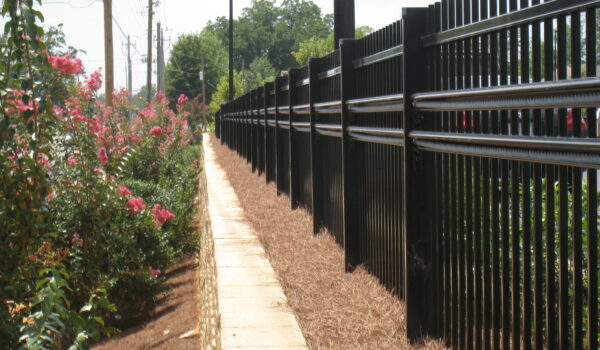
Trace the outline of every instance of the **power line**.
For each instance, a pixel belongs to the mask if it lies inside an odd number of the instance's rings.
[[[124,38],[127,38],[127,35],[119,24],[113,14],[112,18],[114,22],[117,26]]]

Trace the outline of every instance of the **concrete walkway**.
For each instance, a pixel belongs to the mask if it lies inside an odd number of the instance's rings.
[[[306,342],[299,328],[297,321],[290,308],[264,251],[254,231],[246,221],[238,199],[222,168],[215,162],[215,155],[209,141],[209,137],[205,133],[203,140],[205,159],[205,169],[208,191],[209,212],[215,244],[215,256],[217,272],[218,300],[221,317],[221,344],[223,349],[287,349],[294,350],[307,349]]]

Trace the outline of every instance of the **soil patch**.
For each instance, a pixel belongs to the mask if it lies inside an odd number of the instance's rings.
[[[277,196],[275,183],[265,184],[265,178],[252,173],[250,165],[233,151],[223,145],[211,134],[211,142],[219,163],[224,169],[245,211],[247,218],[256,231],[276,272],[291,307],[299,320],[299,324],[310,349],[409,349],[413,348],[444,349],[443,342],[429,340],[410,346],[406,339],[404,303],[386,290],[377,279],[359,267],[354,273],[344,273],[343,252],[330,234],[322,233],[316,236],[312,235],[312,218],[305,209],[291,210],[287,195]]]
[[[183,259],[165,272],[167,277],[164,283],[167,290],[162,294],[158,296],[158,304],[146,312],[147,317],[135,326],[125,330],[120,334],[105,340],[91,348],[95,350],[166,349],[199,349],[198,325],[200,316],[199,274],[198,259],[195,255]],[[192,335],[185,338],[180,338],[181,335],[192,330]]]

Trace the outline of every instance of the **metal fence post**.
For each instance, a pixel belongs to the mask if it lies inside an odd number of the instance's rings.
[[[255,109],[256,111],[256,127],[255,131],[256,145],[255,151],[256,161],[256,167],[258,171],[258,175],[262,174],[263,170],[262,163],[261,164],[262,159],[264,144],[264,139],[261,127],[261,122],[263,118],[261,111],[262,100],[261,97],[262,92],[262,88],[257,88],[256,91]]]
[[[281,102],[280,97],[281,83],[280,85],[281,80],[280,77],[276,77],[274,83],[274,93],[275,115],[275,138],[274,142],[275,152],[275,174],[277,193],[278,197],[282,191],[283,185],[282,181],[284,181],[283,174],[281,174],[281,167],[280,152],[281,150],[279,146],[280,141],[279,128],[279,106]]]
[[[313,226],[313,234],[317,234],[319,232],[321,225],[321,220],[322,204],[318,197],[321,192],[321,187],[320,177],[318,173],[319,156],[318,147],[318,137],[315,126],[317,116],[314,105],[316,101],[318,93],[318,79],[317,75],[319,67],[319,58],[310,57],[308,61],[309,95],[309,111],[310,133],[310,152],[311,174],[311,191]]]
[[[264,109],[264,120],[265,126],[264,133],[265,145],[264,149],[265,165],[265,183],[269,183],[269,173],[273,171],[273,169],[270,169],[270,164],[269,159],[272,159],[269,155],[273,153],[273,149],[268,146],[274,142],[269,142],[269,127],[268,122],[269,116],[268,110],[269,106],[270,92],[274,87],[274,82],[268,82],[264,84],[264,99],[263,103]]]
[[[431,263],[431,244],[430,229],[427,223],[428,218],[424,215],[427,211],[426,184],[425,155],[418,150],[410,136],[410,132],[421,127],[422,119],[415,112],[411,98],[414,93],[425,90],[426,65],[423,60],[424,54],[421,44],[421,36],[425,34],[427,8],[403,8],[402,18],[404,38],[403,70],[404,122],[405,145],[404,150],[404,201],[403,205],[404,217],[404,247],[405,271],[404,292],[406,305],[407,335],[409,342],[434,333],[434,312],[432,298],[432,287],[433,267]]]
[[[258,150],[259,166],[259,175],[264,173],[266,178],[266,146],[267,148],[266,139],[266,132],[267,128],[266,115],[266,95],[264,85],[258,88],[258,93],[257,108],[259,112],[257,118],[259,126],[257,138],[262,139],[262,143]],[[263,123],[261,129],[261,122]]]
[[[290,198],[291,208],[295,210],[298,206],[299,191],[297,178],[298,174],[296,154],[298,151],[295,144],[294,139],[295,134],[293,126],[294,117],[293,108],[295,101],[296,86],[295,86],[298,69],[288,69],[288,78],[289,116],[289,158]]]
[[[247,164],[251,162],[251,120],[252,116],[251,109],[252,105],[251,94],[245,94],[243,98],[244,101],[242,109],[242,113],[244,114],[244,120],[243,124],[244,132],[244,155]]]
[[[220,107],[220,111],[221,119],[220,117],[221,123],[221,136],[220,140],[222,145],[226,142],[227,136],[227,127],[226,123],[227,122],[223,123],[223,119],[225,119],[226,121],[227,115],[226,117],[227,112],[225,104],[221,104]]]
[[[353,144],[348,133],[348,126],[352,125],[352,114],[349,110],[346,102],[354,96],[354,69],[353,65],[354,51],[354,39],[340,39],[340,63],[341,75],[340,84],[341,106],[342,144],[342,174],[343,222],[344,251],[345,261],[345,270],[349,272],[353,271],[360,262],[359,240],[356,220],[357,216],[356,209],[356,187],[353,182],[354,178],[354,164],[352,156]]]
[[[256,148],[258,147],[258,143],[256,137],[256,129],[257,127],[255,121],[256,99],[256,95],[257,91],[253,89],[250,93],[250,122],[249,126],[250,130],[250,148],[249,153],[251,165],[252,172],[257,170]]]

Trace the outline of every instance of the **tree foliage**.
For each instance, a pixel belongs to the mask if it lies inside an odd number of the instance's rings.
[[[226,73],[228,56],[223,43],[217,34],[212,31],[205,30],[199,34],[187,34],[180,36],[174,44],[171,53],[166,69],[166,95],[172,102],[182,93],[192,97],[198,96],[202,91],[201,82],[199,79],[199,72],[202,67],[200,58],[204,57],[205,63],[205,72],[204,77],[206,84],[206,90],[207,98],[213,94],[216,88],[216,84],[221,76]]]
[[[220,109],[220,105],[228,101],[229,91],[229,86],[228,75],[223,75],[220,79],[217,85],[216,90],[211,97],[210,107],[215,111]],[[242,73],[235,71],[234,74],[234,99],[244,94],[246,90],[246,83]]]
[[[313,37],[326,38],[332,29],[333,24],[332,15],[323,15],[319,7],[310,0],[284,0],[279,7],[273,0],[253,0],[251,6],[243,10],[241,16],[234,21],[234,63],[236,70],[242,70],[257,57],[266,57],[277,70],[283,70],[297,65],[291,51],[297,51],[301,42]],[[228,44],[228,20],[224,17],[218,17],[207,25],[204,30],[212,32],[226,45]]]
[[[275,68],[271,64],[266,57],[258,57],[252,61],[250,65],[247,70],[242,71],[242,75],[244,82],[245,93],[247,92],[261,86],[266,82],[274,80],[277,72]]]
[[[333,33],[330,33],[327,38],[313,37],[301,42],[297,51],[293,51],[292,55],[296,60],[299,65],[306,65],[309,57],[322,57],[334,51],[333,38]],[[373,28],[366,26],[360,26],[355,29],[355,36],[357,39],[365,36],[373,32]]]

